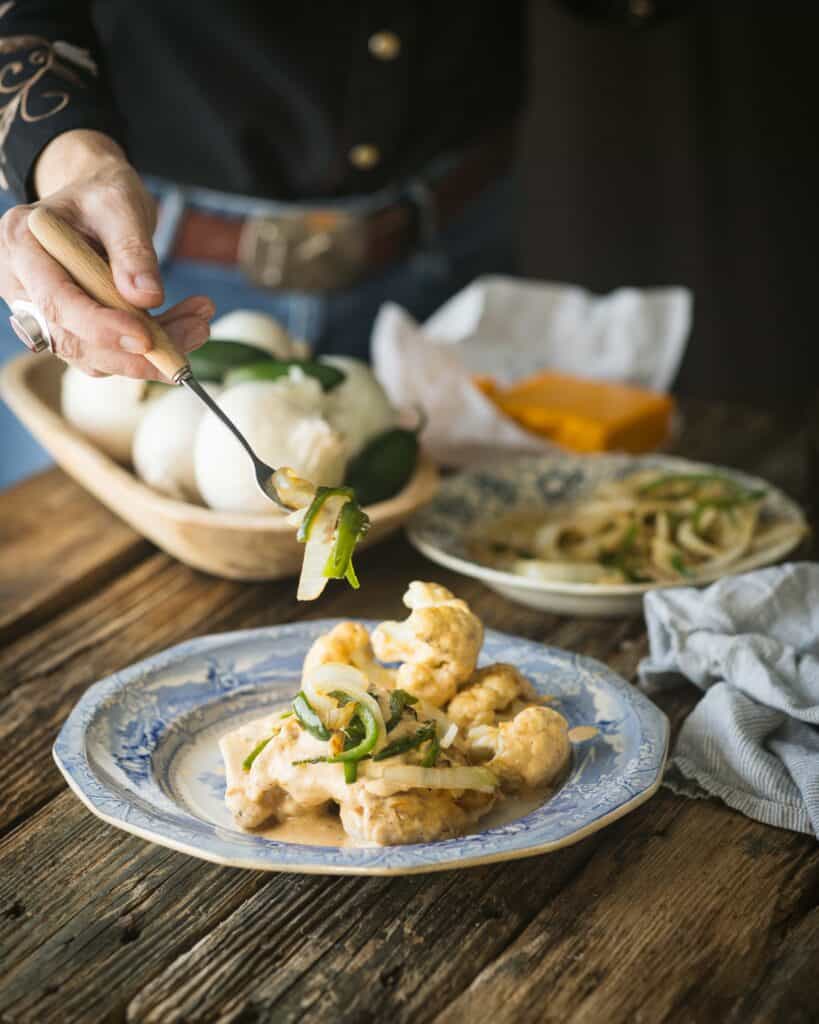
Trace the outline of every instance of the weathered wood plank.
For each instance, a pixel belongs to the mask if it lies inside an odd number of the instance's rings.
[[[408,1019],[422,1005],[427,1011],[440,1004],[462,973],[470,975],[491,958],[594,854],[599,837],[551,856],[546,871],[542,860],[521,861],[514,869],[501,865],[447,874],[395,879],[368,879],[343,886],[346,898],[339,905],[324,898],[336,888],[316,882],[309,900],[282,908],[272,887],[257,894],[135,998],[128,1008],[128,1020],[155,1024],[199,1020],[226,1022],[236,1020],[365,1020],[376,1014],[386,1020]],[[267,935],[254,949],[246,934]]]
[[[0,643],[6,642],[88,594],[147,554],[151,548],[146,542],[60,471],[53,468],[3,492],[0,521]]]
[[[0,882],[0,1009],[3,1021],[87,1022],[119,1018],[128,996],[176,955],[189,948],[263,886],[269,884],[275,876],[227,869],[179,855],[109,828],[90,815],[67,791],[38,813],[2,844]]]
[[[91,683],[147,655],[198,633],[224,628],[241,616],[243,607],[264,605],[270,616],[284,619],[295,612],[295,602],[290,587],[261,584],[247,587],[202,576],[162,555],[154,555],[87,601],[76,606],[55,621],[21,640],[5,652],[2,673],[4,694],[0,699],[0,772],[5,780],[0,816],[0,830],[62,788],[62,782],[50,758],[50,747],[59,727],[77,698]]]
[[[291,583],[244,585],[209,579],[142,548],[137,539],[131,556],[102,555],[102,574],[93,576],[100,549],[67,584],[42,588],[30,606],[12,614],[9,636],[19,638],[0,654],[0,824],[21,823],[0,845],[0,1014],[3,1020],[123,1020],[172,1021],[351,1020],[483,1019],[734,1020],[814,1019],[819,862],[814,841],[752,823],[712,801],[686,802],[666,792],[606,831],[556,855],[471,871],[394,880],[301,878],[229,871],[176,855],[117,832],[92,818],[63,788],[47,750],[66,712],[88,683],[137,659],[199,633],[319,616],[400,616],[403,587],[412,578],[440,579],[468,599],[489,626],[594,655],[631,678],[646,644],[641,620],[571,620],[523,609],[422,559],[403,542],[393,541],[361,556],[362,591],[333,587],[316,607],[297,606]],[[766,414],[687,403],[681,453],[761,472],[800,499],[806,492],[804,452],[791,427]],[[11,548],[28,553],[30,572],[46,577],[55,549],[30,543],[24,525],[38,499],[23,497],[9,521]],[[108,513],[55,471],[65,508],[98,508],[97,532]],[[676,725],[697,695],[683,686],[659,700]]]
[[[605,854],[592,859],[583,875],[540,912],[523,933],[436,1018],[447,1024],[484,1018],[502,1023],[532,1019],[548,1021],[720,1020],[741,1000],[759,994],[765,966],[778,947],[775,922],[801,901],[819,873],[819,852],[812,837],[770,829],[732,812],[712,801],[685,802],[669,821],[664,816],[678,801],[664,793],[649,805],[654,828],[629,828],[635,823],[626,819],[611,831]],[[794,862],[809,862],[810,870],[794,878]],[[781,1020],[789,1019],[786,998],[779,1006]]]

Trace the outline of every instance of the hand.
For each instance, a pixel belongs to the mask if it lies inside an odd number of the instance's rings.
[[[132,305],[146,309],[162,304],[163,290],[151,238],[155,220],[155,204],[117,145],[100,133],[76,131],[59,136],[46,147],[37,164],[35,180],[41,204],[77,228],[107,254],[118,290]],[[33,205],[12,207],[0,220],[0,294],[10,306],[15,299],[28,299],[36,305],[48,321],[57,354],[91,375],[113,374],[144,379],[165,379],[142,354],[152,347],[151,337],[137,316],[103,307],[75,284],[68,274],[44,251],[28,229],[27,218]],[[182,352],[199,347],[207,340],[214,307],[208,297],[196,296],[184,300],[157,318]]]

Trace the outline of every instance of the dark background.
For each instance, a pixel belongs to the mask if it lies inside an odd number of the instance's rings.
[[[531,98],[520,159],[522,270],[528,276],[578,283],[600,292],[624,285],[686,284],[695,292],[694,329],[676,387],[680,393],[776,406],[805,406],[816,395],[819,202],[816,196],[819,168],[818,128],[819,12],[815,3],[692,3],[684,14],[644,28],[605,19],[582,17],[553,0],[533,0],[530,6],[532,58]]]

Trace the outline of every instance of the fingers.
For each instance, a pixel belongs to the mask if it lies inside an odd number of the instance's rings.
[[[92,376],[104,376],[113,375],[131,377],[139,379],[165,381],[164,377],[144,356],[119,353],[103,349],[93,349],[82,339],[58,326],[50,326],[55,353],[58,357]]]
[[[0,220],[0,293],[9,304],[17,298],[25,298],[34,303],[48,321],[56,354],[88,373],[96,375],[114,374],[142,379],[163,380],[162,376],[143,355],[152,347],[152,337],[140,317],[101,306],[76,285],[66,272],[44,251],[28,229],[27,220],[31,207],[15,207]],[[215,312],[213,303],[205,296],[193,296],[169,309],[158,318],[178,348],[184,352],[199,348],[209,337],[209,323]],[[121,273],[134,274],[136,249],[130,247],[122,230],[112,228],[97,232],[107,246],[112,246],[119,255]],[[65,203],[49,203],[56,213],[92,231],[87,215]],[[149,265],[155,266],[155,258],[151,249]],[[125,292],[122,282],[118,282],[119,291]],[[131,289],[130,301],[137,300]],[[161,297],[161,290],[152,301]]]
[[[49,324],[63,328],[66,334],[82,338],[91,348],[131,354],[148,351],[152,346],[150,334],[142,321],[135,315],[101,306],[76,285],[64,270],[42,248],[28,229],[27,218],[30,207],[15,207],[2,218],[2,242],[10,264],[10,272],[22,287],[27,297],[39,307]],[[70,341],[64,354],[67,359],[78,358]]]
[[[108,257],[116,286],[122,296],[141,309],[161,305],[164,294],[157,259],[152,240],[152,218],[149,205],[152,201],[145,191],[136,173],[128,169],[123,169],[106,182],[88,190],[81,199],[83,217],[87,227],[102,242]]]
[[[178,348],[185,353],[200,347],[207,341],[210,331],[210,322],[216,310],[210,299],[203,296],[194,296],[186,299],[166,311],[157,318]]]

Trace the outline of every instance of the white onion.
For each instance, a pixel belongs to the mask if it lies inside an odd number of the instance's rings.
[[[596,563],[549,562],[538,559],[518,559],[513,562],[511,571],[522,576],[547,581],[581,583],[594,583],[599,581],[605,571]]]
[[[458,726],[453,721],[440,740],[440,747],[443,749],[450,747],[456,738],[458,733]]]
[[[386,743],[386,728],[381,708],[377,700],[367,692],[368,682],[366,676],[353,666],[341,663],[332,662],[323,664],[305,674],[302,681],[302,689],[312,707],[323,719],[338,706],[335,699],[328,696],[330,692],[337,689],[343,691],[368,708],[375,718],[378,730],[378,738],[374,750],[378,752]]]
[[[345,448],[342,440],[322,417],[322,391],[317,381],[310,379],[296,380],[288,378],[277,381],[248,381],[226,388],[218,403],[245,436],[260,458],[273,467],[289,466],[299,476],[317,485],[336,486],[341,482],[345,469]],[[197,429],[194,455],[197,485],[206,503],[219,511],[280,515],[280,511],[259,489],[252,464],[234,436],[213,413],[207,412]]]
[[[345,374],[345,379],[326,394],[326,417],[333,429],[344,437],[348,456],[353,458],[376,436],[395,426],[397,419],[397,413],[390,403],[384,390],[367,364],[355,358],[343,356],[322,356],[319,361],[335,367]]]
[[[238,309],[224,315],[213,321],[210,330],[210,337],[214,339],[243,342],[267,351],[277,358],[283,359],[301,357],[302,350],[296,345],[286,329],[273,317],[261,311],[256,310]]]
[[[93,378],[74,367],[68,367],[63,373],[61,381],[61,407],[63,415],[76,429],[115,460],[126,463],[130,458],[134,435],[151,401],[165,389],[149,385],[148,381],[115,376]]]
[[[326,499],[313,521],[305,548],[297,592],[297,600],[304,601],[313,600],[320,596],[329,581],[324,571],[333,548],[336,527],[341,509],[349,499],[341,495],[333,495]]]
[[[379,763],[367,763],[366,768],[366,777],[415,788],[450,789],[466,789],[492,793],[498,785],[496,777],[489,769],[483,767],[461,766],[446,768],[431,768],[409,765],[383,765]]]
[[[194,443],[197,429],[207,410],[198,397],[184,388],[170,388],[150,403],[138,426],[133,440],[132,459],[137,474],[154,489],[177,498],[201,501],[201,496],[196,485],[194,459]],[[217,398],[223,389],[219,385],[208,383],[203,386],[211,397]]]

